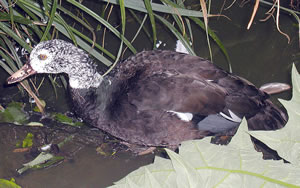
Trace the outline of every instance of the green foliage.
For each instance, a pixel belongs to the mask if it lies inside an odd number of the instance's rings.
[[[69,0],[61,4],[56,0],[45,0],[41,1],[25,0],[19,0],[15,2],[5,0],[1,3],[3,10],[0,14],[0,30],[2,31],[0,35],[0,56],[4,59],[0,61],[0,66],[7,72],[11,74],[20,68],[25,63],[20,60],[20,51],[16,49],[20,46],[30,53],[33,46],[41,41],[63,36],[70,39],[76,45],[87,51],[90,55],[109,68],[105,75],[114,67],[127,49],[134,53],[138,52],[132,43],[143,31],[148,34],[145,40],[153,43],[153,48],[156,48],[157,40],[157,25],[167,29],[183,44],[190,54],[196,54],[193,50],[193,43],[192,28],[190,20],[193,20],[199,28],[206,29],[199,24],[202,22],[199,18],[203,17],[202,13],[197,10],[189,10],[180,0],[176,3],[168,0],[164,0],[160,3],[154,3],[148,0],[143,1],[137,0],[105,1],[99,2],[99,6],[106,6],[102,12],[98,13],[83,5],[82,1]],[[105,37],[106,30],[117,38],[120,42],[119,49],[116,54],[111,53],[102,46],[96,43],[96,37],[103,37],[102,41],[108,41]],[[125,31],[128,20],[127,12],[130,12],[134,19],[139,20],[142,14],[144,18],[132,41],[128,41]],[[120,15],[121,25],[120,29],[113,25],[116,23],[110,23],[109,19],[110,12],[107,12],[107,7],[115,7],[110,10],[117,11]],[[66,87],[66,81],[62,75],[55,79],[50,76],[48,77],[53,87],[54,94],[57,96],[56,86],[55,82],[60,82]],[[208,33],[220,47],[229,61],[228,55],[224,47],[213,31],[208,28]],[[26,80],[21,83],[31,95],[34,96],[30,84]],[[95,33],[96,28],[91,25],[100,26],[102,31],[100,35]],[[146,26],[147,22],[151,24],[152,32],[152,37]],[[91,24],[86,17],[93,18],[96,23]],[[38,105],[39,109],[43,113],[42,106]],[[72,6],[71,10],[63,6]],[[91,35],[85,33],[82,31],[89,31]]]
[[[12,180],[0,179],[0,188],[21,188],[21,186],[20,186],[15,183],[15,179],[14,178],[10,179]]]
[[[45,152],[41,152],[34,160],[28,163],[22,165],[25,166],[20,169],[16,171],[20,174],[21,174],[30,169],[31,169],[35,170],[45,168],[50,166],[64,159],[64,157],[60,156],[54,156],[53,154]]]
[[[87,51],[98,60],[107,66],[112,65],[116,57],[99,45],[93,43],[95,38],[94,28],[90,26],[91,24],[87,22],[85,18],[81,18],[59,4],[57,0],[45,0],[39,3],[29,0],[20,0],[15,2],[3,1],[4,11],[0,15],[0,19],[4,21],[0,23],[0,28],[6,35],[0,35],[0,42],[3,37],[9,36],[29,52],[31,51],[30,44],[45,40],[52,39],[57,31],[61,34],[72,40],[76,44]],[[202,17],[202,13],[197,10],[189,10],[180,2],[180,6],[170,1],[165,1],[161,4],[148,1],[128,0],[124,3],[123,1],[104,1],[102,5],[108,4],[106,5],[114,4],[119,5],[121,9],[122,31],[120,32],[110,23],[103,18],[105,12],[98,14],[77,1],[73,0],[68,0],[69,5],[85,14],[90,16],[96,20],[98,25],[103,26],[117,37],[135,54],[136,50],[134,47],[124,35],[126,18],[125,15],[125,8],[133,10],[137,13],[141,12],[149,15],[149,20],[151,24],[153,36],[151,38],[156,45],[156,25],[155,18],[159,15],[156,13],[163,13],[162,18],[167,14],[171,14],[177,25],[180,29],[180,32],[174,27],[167,26],[173,23],[172,19],[163,19],[166,21],[160,22],[164,25],[173,33],[182,33],[184,39],[178,35],[174,35],[180,40],[186,40],[181,42],[190,47],[188,39],[193,37],[186,37],[184,22],[181,17],[184,16],[191,35],[192,30],[189,24],[189,19],[195,19]],[[4,62],[0,63],[0,66],[11,74],[15,70],[14,60],[8,55]],[[73,23],[79,24],[79,26],[88,30],[93,34],[93,39],[89,38],[86,34],[80,32],[75,28]],[[7,49],[7,47],[13,47],[11,44],[3,42],[1,44],[5,53],[8,52],[13,53],[13,51]],[[111,59],[108,59],[98,51],[99,50]],[[30,39],[30,43],[25,42],[27,38]],[[71,21],[66,21],[67,16]],[[91,48],[92,43],[95,48]],[[222,48],[223,52],[226,52],[223,47]],[[10,3],[14,3],[13,7]]]
[[[6,108],[1,107],[0,105],[0,122],[11,123],[17,124],[17,125],[38,126],[43,126],[43,124],[39,122],[30,122],[28,121],[29,117],[27,113],[23,110],[23,108],[25,104],[18,102],[12,102],[8,104]],[[53,113],[52,115],[53,119],[54,119],[59,122],[62,123],[73,126],[81,126],[85,125],[81,122],[71,118],[61,113]],[[38,108],[34,106],[33,110],[39,112]],[[27,143],[26,141],[26,147],[30,147],[29,142]],[[30,138],[29,132],[25,140]],[[22,145],[22,143],[18,144],[23,147],[24,147],[24,140]],[[42,100],[43,105],[45,105],[44,101]]]
[[[33,111],[38,112],[40,112],[40,108],[39,110],[38,106],[35,106],[33,109]],[[40,100],[42,106],[45,107],[46,106],[46,102],[44,100]]]
[[[24,148],[31,147],[33,145],[33,141],[34,135],[31,133],[27,133],[26,137],[25,138],[22,142],[22,147]]]
[[[23,141],[17,141],[16,146],[18,148],[27,148],[32,146],[33,145],[33,141],[34,135],[31,133],[27,133],[27,134]]]
[[[64,160],[64,157],[62,156],[56,156],[55,154],[51,153],[51,150],[52,144],[47,144],[49,145],[46,145],[41,148],[42,152],[34,159],[31,161],[22,165],[24,166],[16,171],[20,174],[22,174],[28,170],[32,169],[33,170],[41,169],[49,167],[56,163],[60,162],[60,161]],[[63,141],[57,144],[57,145],[60,150],[63,146],[64,145],[69,142],[74,138],[74,135],[71,135],[63,140]]]
[[[171,159],[166,159],[156,156],[154,163],[140,168],[134,171],[116,183],[113,187],[283,187],[300,187],[299,175],[300,173],[300,140],[299,136],[300,130],[299,124],[300,120],[299,110],[300,94],[300,77],[294,66],[292,71],[293,91],[293,98],[289,101],[281,101],[289,113],[289,120],[286,126],[280,130],[272,131],[248,131],[245,118],[241,124],[238,131],[227,146],[210,144],[210,137],[200,140],[196,140],[183,142],[179,148],[179,154],[167,149],[166,151]],[[284,163],[283,160],[278,161],[262,159],[262,153],[256,151],[250,138],[250,134],[277,151],[279,155],[291,163]]]
[[[152,6],[151,5],[150,0],[144,0],[145,7],[147,10],[150,20],[152,29],[153,39],[153,48],[156,48],[157,37],[156,32],[156,25],[154,15],[152,10]]]
[[[28,117],[24,111],[23,110],[23,103],[16,102],[12,102],[8,104],[8,106],[3,110],[5,111],[0,111],[0,122],[5,122],[17,124],[22,124],[26,122],[28,118]]]
[[[249,131],[250,135],[258,139],[274,150],[278,152],[279,156],[283,158],[291,163],[300,167],[300,128],[299,124],[300,120],[299,116],[300,112],[300,77],[294,65],[292,71],[293,95],[292,99],[289,101],[283,100],[279,100],[284,106],[287,110],[289,116],[289,120],[285,127],[279,130],[273,131]]]
[[[66,114],[58,113],[54,113],[53,115],[55,120],[59,121],[59,122],[73,126],[81,126],[84,124],[81,122],[75,121],[71,118],[65,115]]]

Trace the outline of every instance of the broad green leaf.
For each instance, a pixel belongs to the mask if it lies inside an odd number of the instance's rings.
[[[54,155],[49,153],[41,152],[34,160],[28,163],[22,165],[24,166],[24,167],[16,171],[20,174],[24,173],[26,171],[31,168],[34,168],[34,166],[42,164],[55,157],[54,156]]]
[[[51,151],[51,144],[47,145],[46,145],[41,148],[42,152],[34,159],[31,161],[22,165],[24,166],[16,171],[20,174],[21,174],[30,169],[37,169],[46,168],[60,161],[64,160],[64,157],[62,156],[56,156],[53,154],[48,152]],[[57,145],[60,149],[66,143],[70,141],[74,138],[74,135],[71,135],[66,138],[61,142],[58,144]]]
[[[292,163],[292,164],[300,166],[300,135],[299,137],[300,129],[300,76],[293,64],[292,73],[293,95],[291,101],[281,100],[280,101],[288,111],[289,118],[288,122],[285,127],[279,130],[273,131],[249,131],[250,134],[278,152],[279,156]]]
[[[16,184],[14,179],[12,178],[11,180],[1,179],[0,180],[0,188],[20,188],[22,187]]]
[[[195,188],[200,186],[204,183],[202,179],[198,174],[196,169],[186,160],[184,160],[183,156],[179,155],[172,151],[168,149],[166,149],[167,152],[172,162],[173,167],[177,175],[177,179],[176,177],[178,187],[182,187],[190,188],[194,187]]]
[[[16,102],[13,102],[9,103],[3,112],[0,112],[0,122],[4,122],[18,124],[22,124],[26,122],[28,118],[28,116],[23,110],[23,103]]]
[[[229,145],[225,146],[211,144],[209,137],[203,139],[183,142],[179,149],[179,154],[167,150],[171,160],[156,157],[154,163],[140,168],[116,183],[115,187],[130,187],[127,180],[130,179],[131,183],[140,187],[151,187],[149,181],[152,183],[147,174],[150,172],[155,179],[161,184],[161,187],[273,187],[300,187],[300,178],[299,180],[300,168],[291,164],[283,163],[283,161],[263,160],[261,153],[257,152],[254,148],[247,130],[247,124],[244,119],[238,131]]]
[[[46,161],[51,159],[51,158],[55,156],[49,153],[47,153],[41,152],[34,160],[28,163],[23,164],[23,166],[33,167],[33,166],[46,162]]]
[[[152,187],[156,187],[155,188],[161,187],[161,184],[159,182],[152,174],[148,169],[145,169],[146,175],[145,173],[146,177],[146,180],[150,180],[149,181],[145,183],[149,185]]]

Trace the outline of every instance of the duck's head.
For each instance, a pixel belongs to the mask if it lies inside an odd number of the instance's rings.
[[[92,63],[87,53],[68,42],[61,40],[56,39],[39,43],[38,45],[34,47],[31,53],[28,61],[23,67],[8,78],[7,81],[8,84],[19,82],[31,75],[39,73],[49,73],[53,74],[64,73],[68,74],[69,78],[70,86],[73,88],[82,88],[97,87],[101,81],[101,76],[96,72],[96,68]]]

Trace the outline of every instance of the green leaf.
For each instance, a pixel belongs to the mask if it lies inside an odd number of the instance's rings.
[[[68,32],[69,36],[75,45],[77,46],[77,42],[75,37],[72,31],[72,29],[65,21],[58,13],[56,16],[56,17],[59,22],[63,25],[67,32]]]
[[[271,148],[277,151],[280,157],[284,158],[286,160],[295,165],[300,166],[300,139],[299,135],[300,131],[300,125],[299,127],[300,117],[300,76],[293,64],[292,73],[293,95],[291,101],[281,100],[280,101],[288,111],[289,118],[288,122],[285,127],[279,130],[273,131],[249,131],[250,134],[264,143]]]
[[[24,48],[29,52],[31,52],[31,49],[27,43],[22,39],[10,28],[5,24],[3,23],[5,22],[0,22],[0,29],[5,33],[11,37],[15,40]]]
[[[49,19],[49,22],[48,20],[47,26],[43,34],[41,41],[43,41],[47,39],[47,36],[52,26],[52,24],[54,20],[55,15],[57,7],[57,0],[53,0],[53,2],[51,12],[49,16],[48,15]],[[45,5],[44,3],[45,6],[44,6],[46,9],[46,13],[49,14],[47,10],[47,2],[46,4],[44,0]]]
[[[29,122],[29,123],[25,125],[29,126],[38,127],[43,127],[44,125],[42,123],[38,122]]]
[[[193,50],[190,45],[181,34],[174,26],[165,19],[162,17],[158,15],[154,14],[158,19],[159,20],[168,27],[171,32],[176,36],[178,40],[180,40],[189,53],[189,54],[194,55],[196,55],[194,51]]]
[[[199,176],[198,175],[197,171],[188,161],[184,160],[184,158],[176,153],[168,149],[165,149],[170,158],[172,162],[172,164],[178,178],[177,179],[176,178],[178,187],[202,187],[200,186],[204,183],[201,177]]]
[[[22,147],[24,148],[31,147],[33,144],[33,134],[31,133],[27,133],[26,137],[25,138],[22,143]]]
[[[32,21],[21,16],[14,16],[16,15],[13,16],[14,22],[19,23],[26,25],[32,24]],[[11,19],[10,15],[2,12],[0,14],[0,19],[3,21],[7,21]]]
[[[22,187],[16,184],[14,179],[12,178],[11,180],[1,179],[0,180],[0,188],[20,188]]]
[[[27,163],[23,164],[23,167],[16,171],[20,174],[21,174],[30,169],[32,169],[34,170],[48,167],[60,161],[64,160],[64,157],[62,156],[56,156],[51,153],[46,152],[48,151],[43,151],[33,160]],[[71,135],[66,138],[61,142],[57,145],[60,149],[65,144],[70,141],[74,138],[74,135]],[[51,144],[44,146],[44,150],[49,150],[51,149]],[[46,146],[46,149],[45,148]]]
[[[28,118],[27,114],[23,111],[23,103],[16,102],[12,102],[8,104],[8,105],[4,111],[0,111],[0,122],[4,122],[18,124],[22,124],[26,122]]]
[[[152,29],[153,39],[153,48],[156,48],[156,42],[157,38],[156,33],[156,27],[155,20],[151,5],[150,0],[144,0],[144,3],[148,13],[150,20]]]
[[[71,118],[65,115],[66,114],[59,113],[55,113],[53,114],[55,119],[55,120],[59,121],[59,122],[73,126],[81,126],[84,124],[81,122],[75,121]]]
[[[54,18],[53,25],[55,25],[55,28],[59,31],[64,35],[72,39],[69,32],[71,31],[76,34],[74,36],[79,46],[87,51],[93,56],[97,59],[104,64],[108,66],[112,64],[110,61],[97,51],[94,49],[83,40],[82,41],[81,37],[85,39],[89,38],[85,36],[72,27],[68,27],[69,31],[64,27],[63,23],[60,22],[61,20],[55,17]],[[44,13],[40,6],[34,2],[29,0],[23,1],[25,0],[19,0],[18,2],[22,3],[25,7],[35,14],[41,18],[39,19],[44,19]],[[102,51],[107,54],[106,52],[108,51],[104,50]],[[107,55],[111,57],[111,53]],[[91,43],[91,40],[86,40]],[[94,46],[99,47],[99,44]],[[1,28],[1,21],[0,23],[0,30]],[[114,27],[113,29],[117,31]],[[28,50],[29,52],[32,50]],[[106,24],[110,25],[109,23]],[[129,45],[131,45],[130,42]],[[126,44],[126,39],[125,42]]]
[[[156,11],[160,13],[178,14],[179,14],[182,16],[183,16],[202,17],[204,17],[203,16],[202,12],[194,10],[192,10],[181,8],[176,8],[176,10],[172,7],[165,5],[160,4],[151,2],[151,6],[153,11]],[[149,13],[148,12],[143,1],[137,0],[126,0],[125,7],[128,8],[142,12],[147,13]],[[105,2],[115,4],[119,4],[119,1],[117,0],[102,0]]]
[[[72,0],[68,0],[67,2],[68,2],[80,9],[88,14],[92,17],[96,19],[98,22],[102,24],[106,27],[114,34],[122,40],[129,48],[133,53],[136,53],[136,50],[129,41],[125,38],[123,34],[122,34],[109,23],[100,16],[98,15],[94,12],[89,9],[80,3],[76,1]],[[118,3],[119,5],[119,0]]]
[[[207,30],[208,34],[215,42],[219,47],[225,56],[228,62],[229,70],[229,72],[232,72],[231,62],[228,54],[226,49],[221,41],[215,33],[208,27],[207,26]],[[193,21],[199,26],[203,29],[205,29],[205,25],[204,24],[200,19],[191,17],[190,19]]]
[[[230,144],[226,146],[210,144],[210,137],[200,140],[196,140],[183,142],[179,149],[179,154],[167,150],[171,160],[156,157],[154,163],[140,168],[130,174],[125,178],[117,182],[115,187],[124,187],[129,186],[127,179],[129,179],[136,185],[140,187],[150,187],[148,182],[151,181],[146,174],[147,169],[155,179],[165,187],[253,187],[272,187],[277,186],[296,187],[300,187],[299,177],[300,169],[294,165],[283,163],[283,161],[263,160],[262,153],[257,152],[251,143],[250,137],[247,131],[247,124],[244,118],[236,135]]]
[[[22,165],[24,166],[24,167],[16,171],[20,174],[24,173],[26,171],[31,168],[38,167],[36,166],[44,163],[45,163],[55,157],[54,155],[49,153],[42,152],[32,161],[28,163]]]
[[[151,187],[151,184],[162,187],[283,187],[300,187],[299,175],[300,173],[299,163],[300,159],[300,141],[299,137],[300,129],[299,125],[300,119],[300,77],[294,65],[292,70],[293,94],[291,101],[282,101],[288,112],[289,118],[287,125],[282,129],[274,131],[248,131],[247,121],[244,118],[235,136],[227,146],[221,145],[215,145],[210,143],[211,138],[209,137],[200,140],[184,141],[179,148],[179,154],[166,149],[170,159],[166,159],[156,156],[153,164],[142,167],[136,170],[117,182],[111,187],[129,187],[133,185],[136,187]],[[284,163],[283,160],[276,161],[272,160],[263,160],[262,153],[256,151],[250,137],[250,135],[259,139],[269,146],[276,150],[280,156],[291,163]]]

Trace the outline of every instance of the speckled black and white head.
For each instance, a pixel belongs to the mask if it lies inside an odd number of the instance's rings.
[[[69,78],[70,87],[75,88],[87,89],[91,87],[98,87],[102,80],[101,74],[97,73],[95,65],[92,62],[87,53],[68,42],[61,40],[56,39],[53,40],[42,42],[35,46],[30,55],[29,62],[24,65],[21,69],[8,78],[7,83],[13,83],[18,82],[33,74],[38,73],[49,73],[53,74],[64,73],[68,74]]]

